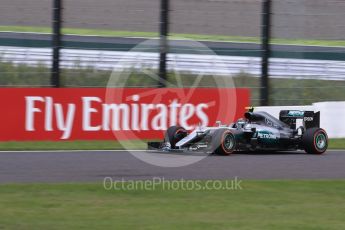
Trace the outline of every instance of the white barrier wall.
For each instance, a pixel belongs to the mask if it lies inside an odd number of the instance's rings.
[[[61,67],[67,68],[91,67],[104,70],[113,70],[116,65],[123,67],[142,69],[154,69],[158,67],[159,53],[139,52],[132,52],[97,50],[61,49]],[[229,76],[243,72],[251,74],[255,76],[259,76],[261,72],[261,58],[257,57],[223,56],[186,54],[179,54],[169,53],[167,58],[171,61],[168,67],[172,70],[200,74],[200,71],[206,75],[222,75]],[[317,60],[292,59],[280,58],[270,58],[270,76],[273,78],[284,78],[313,79],[316,77],[321,80],[345,80],[345,61]],[[22,63],[34,66],[45,64],[47,66],[51,66],[51,48],[34,48],[14,47],[0,46],[2,60],[11,62],[15,64],[20,64]]]
[[[340,102],[322,102],[314,103],[308,106],[274,106],[256,107],[254,111],[265,111],[269,113],[279,119],[279,114],[280,110],[308,110],[316,112],[320,111],[321,115],[320,116],[320,127],[326,130],[328,134],[329,138],[345,138],[345,101]]]

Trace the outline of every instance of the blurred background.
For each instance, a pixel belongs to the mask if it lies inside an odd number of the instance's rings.
[[[251,105],[302,105],[325,101],[345,101],[345,2],[341,0],[176,0],[97,0],[2,0],[0,11],[0,87],[105,87],[117,61],[125,57],[127,52],[148,38],[160,39],[155,48],[139,48],[140,58],[128,57],[128,62],[133,63],[127,87],[156,87],[161,86],[143,73],[143,68],[149,68],[170,82],[176,82],[176,65],[171,64],[172,60],[178,60],[179,65],[178,71],[183,80],[183,84],[176,84],[176,88],[195,86],[195,79],[201,69],[205,75],[197,87],[212,87],[214,83],[209,77],[216,76],[226,80],[232,78],[236,87],[251,88]],[[206,55],[202,53],[191,52],[187,47],[177,47],[170,42],[183,39],[199,41],[215,53]],[[221,63],[217,63],[212,55],[221,56]]]

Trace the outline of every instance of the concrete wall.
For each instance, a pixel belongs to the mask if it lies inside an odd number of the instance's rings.
[[[254,111],[265,111],[269,113],[278,118],[279,118],[279,114],[280,110],[309,110],[315,112],[320,111],[321,115],[320,122],[320,127],[326,130],[328,134],[329,138],[345,138],[345,101],[339,102],[323,102],[313,103],[312,105],[302,106],[278,106],[256,107]]]

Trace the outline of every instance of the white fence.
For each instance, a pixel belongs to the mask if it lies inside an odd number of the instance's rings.
[[[252,74],[254,76],[259,76],[261,72],[261,59],[256,57],[223,56],[205,55],[181,54],[168,54],[169,61],[168,66],[170,70],[190,72],[199,74],[201,72],[206,75],[231,75],[243,72]],[[114,51],[94,50],[62,49],[61,53],[61,64],[63,68],[88,67],[105,70],[112,70],[119,60],[125,61],[124,65],[136,68],[147,68],[156,69],[158,65],[158,53],[136,52],[138,53]],[[271,58],[270,71],[270,76],[276,78],[296,78],[309,79],[332,80],[345,80],[345,61],[308,60],[298,59]],[[32,65],[43,64],[49,66],[51,65],[52,53],[51,49],[47,48],[34,48],[12,47],[0,46],[0,57],[2,61],[10,61],[17,64],[22,63]]]

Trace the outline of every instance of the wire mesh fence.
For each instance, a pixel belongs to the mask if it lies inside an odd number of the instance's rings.
[[[271,105],[289,105],[308,104],[318,101],[345,100],[345,24],[343,19],[345,12],[345,2],[335,0],[324,1],[318,0],[276,0],[272,2],[271,17],[272,47],[269,72],[270,101]],[[262,0],[222,0],[218,1],[204,0],[170,0],[169,17],[169,40],[186,39],[199,41],[220,57],[221,62],[215,63],[215,57],[200,54],[196,48],[171,46],[167,59],[168,80],[176,82],[176,70],[185,79],[183,87],[193,86],[193,79],[197,77],[200,70],[204,71],[205,78],[199,81],[201,87],[213,86],[208,76],[214,76],[233,79],[236,87],[247,87],[251,89],[252,104],[257,105],[263,100],[260,94],[261,59],[262,49],[260,45],[262,22]],[[117,61],[126,57],[125,53],[135,47],[147,38],[159,38],[161,4],[159,0],[101,0],[96,2],[89,0],[62,0],[62,38],[60,64],[61,74],[61,87],[105,87]],[[0,56],[0,86],[36,86],[51,87],[51,67],[52,57],[51,42],[53,1],[49,0],[33,0],[29,2],[21,0],[3,0],[0,10]],[[145,80],[145,74],[140,70],[149,69],[158,75],[159,57],[159,41],[154,49],[136,48],[136,51],[144,52],[141,58],[128,58],[128,69],[134,73],[128,85],[132,87],[158,86],[151,80]]]
[[[151,32],[158,36],[159,22],[159,10],[160,12],[159,0],[130,0],[132,1],[122,0],[113,1],[109,0],[100,0],[96,2],[91,0],[84,1],[64,0],[64,27],[91,29],[100,29],[120,31],[130,31]]]
[[[253,1],[241,1],[237,0],[225,1],[193,0],[186,1],[180,0],[175,1],[171,1],[171,32],[181,34],[197,34],[216,35],[239,36],[260,37],[261,14],[262,12],[261,5],[261,1],[251,0]]]
[[[286,0],[274,0],[272,6],[272,35],[276,38],[296,39],[319,40],[345,40],[345,24],[343,19],[345,15],[345,2],[338,0]]]

